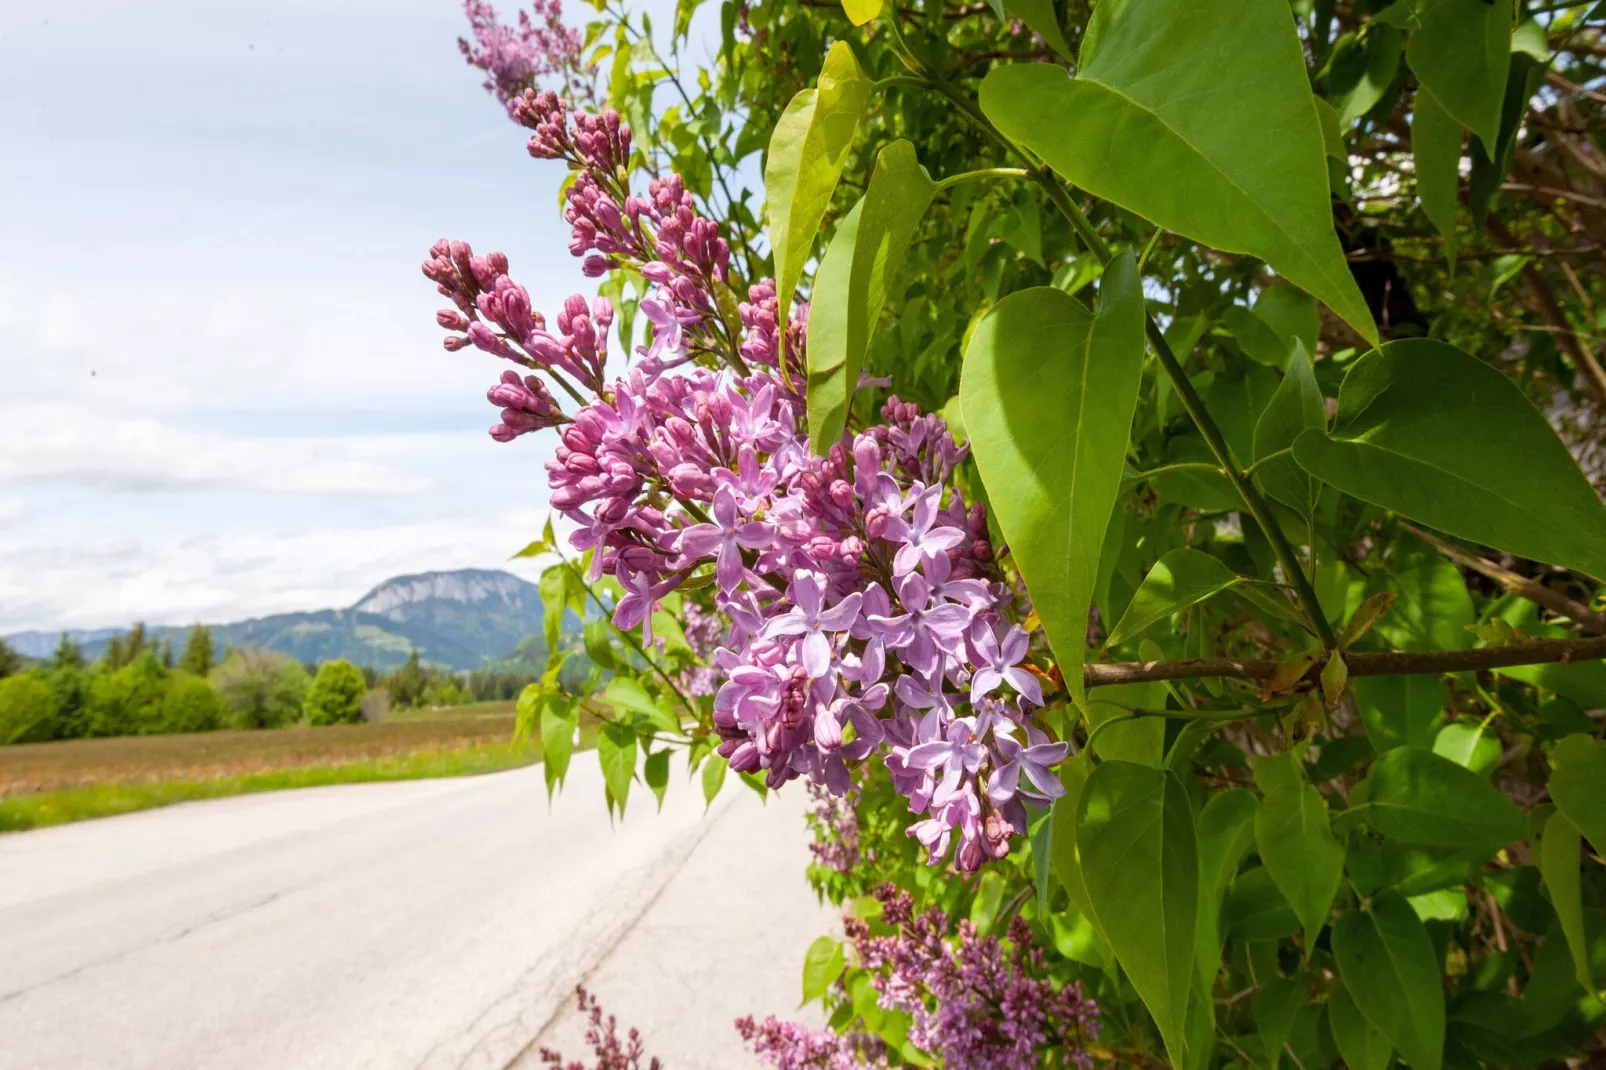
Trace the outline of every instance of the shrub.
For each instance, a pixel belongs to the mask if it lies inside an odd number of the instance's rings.
[[[257,649],[234,650],[212,676],[212,682],[222,701],[228,723],[237,728],[267,728],[283,726],[299,719],[309,681],[305,670],[295,661],[273,652]]]
[[[0,745],[49,739],[53,730],[53,707],[50,687],[39,674],[27,673],[0,678]]]
[[[81,658],[75,662],[70,660],[59,660],[57,667],[50,672],[47,679],[51,694],[53,710],[52,725],[53,729],[52,738],[61,739],[80,738],[89,734],[92,687],[95,676],[89,669],[85,668]]]
[[[367,688],[361,671],[349,661],[342,659],[324,663],[319,668],[305,696],[304,711],[308,723],[315,725],[327,725],[360,722],[363,718],[362,705]]]
[[[222,727],[224,716],[223,704],[217,693],[206,679],[181,670],[172,674],[161,706],[157,730],[166,733],[189,733],[213,731]]]

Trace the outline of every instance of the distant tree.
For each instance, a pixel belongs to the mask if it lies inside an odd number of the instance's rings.
[[[52,721],[53,706],[50,688],[40,673],[12,674],[0,680],[0,745],[47,739],[53,736]]]
[[[52,669],[75,668],[82,668],[85,663],[81,646],[73,640],[68,632],[63,631],[53,654],[51,664]]]
[[[411,651],[406,662],[387,678],[386,683],[393,704],[401,708],[411,708],[421,701],[425,690],[429,683],[429,674],[421,664],[419,653],[416,649]]]
[[[111,637],[102,656],[101,663],[104,668],[114,672],[131,664],[151,646],[145,626],[142,622],[135,624],[130,631]]]
[[[224,716],[223,702],[206,678],[179,669],[170,678],[161,706],[158,724],[162,733],[191,733],[212,731],[222,727]]]
[[[170,670],[174,668],[175,660],[171,640],[165,637],[160,644],[160,659],[164,667]]]
[[[359,722],[363,719],[362,704],[367,688],[361,671],[349,661],[342,659],[324,663],[319,668],[306,694],[303,708],[307,721],[314,725],[328,725]]]
[[[193,675],[203,677],[209,675],[215,666],[215,653],[210,628],[198,623],[189,632],[184,651],[179,661],[179,668]]]
[[[83,665],[80,652],[77,663],[57,664],[49,673],[48,680],[53,706],[53,738],[63,739],[84,737],[89,734],[92,687],[96,675]],[[60,660],[61,650],[59,646],[56,659]],[[71,649],[78,652],[75,644]]]
[[[272,651],[247,648],[233,651],[212,676],[212,682],[222,700],[230,723],[237,728],[267,728],[283,726],[299,719],[309,681],[306,673],[298,662]]]
[[[146,647],[131,661],[115,671],[102,670],[94,676],[91,686],[87,734],[94,736],[116,736],[153,733],[159,730],[162,704],[165,697],[169,672],[162,664],[154,651]]]
[[[0,640],[0,678],[10,677],[19,673],[23,670],[24,664],[23,657],[1,638]]]

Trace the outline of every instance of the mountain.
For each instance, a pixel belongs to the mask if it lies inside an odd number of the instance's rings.
[[[451,670],[477,669],[517,649],[531,637],[539,644],[544,609],[537,586],[504,571],[468,569],[393,577],[376,586],[349,608],[280,614],[237,622],[210,625],[215,645],[270,648],[302,661],[317,662],[341,658],[382,671],[401,665],[415,648],[423,660]],[[49,657],[60,634],[32,631],[6,636],[7,643],[25,656]],[[110,637],[127,629],[94,629],[70,633],[90,658],[99,657]],[[181,652],[189,627],[153,627],[146,630],[157,642],[168,640]]]

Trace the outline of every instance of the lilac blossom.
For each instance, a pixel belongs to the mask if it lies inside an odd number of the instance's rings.
[[[436,315],[450,352],[476,348],[515,365],[487,395],[501,417],[492,435],[502,441],[549,429],[559,438],[546,470],[551,501],[593,580],[612,575],[621,590],[611,616],[617,627],[650,633],[653,610],[676,590],[710,605],[721,621],[699,640],[709,670],[696,693],[714,695],[708,728],[721,758],[775,788],[799,778],[840,796],[852,788],[850,763],[881,759],[911,806],[911,834],[927,847],[930,861],[972,869],[1007,852],[1010,839],[1026,830],[1025,801],[1040,806],[1053,796],[1051,766],[1065,755],[1037,714],[1045,696],[1028,670],[1032,639],[1014,623],[1022,610],[998,567],[981,505],[966,502],[952,478],[966,451],[940,418],[892,396],[876,422],[854,428],[820,457],[809,451],[805,402],[806,306],[781,325],[772,282],[760,279],[736,305],[742,328],[735,338],[713,295],[728,283],[729,250],[716,224],[698,216],[682,180],[673,175],[631,185],[632,137],[616,113],[572,113],[553,91],[525,88],[511,104],[535,158],[561,161],[578,173],[564,195],[571,251],[593,276],[624,268],[638,272],[653,288],[640,304],[649,330],[645,347],[609,358],[612,303],[573,295],[549,321],[512,277],[507,257],[444,240],[433,245],[423,271],[450,305]]]
[[[582,61],[583,37],[579,30],[563,26],[561,0],[532,0],[533,20],[528,12],[520,11],[516,27],[501,22],[490,0],[465,0],[464,8],[475,42],[460,37],[457,45],[468,63],[486,73],[485,90],[495,96],[512,116],[516,97],[542,79],[557,75],[570,95],[590,99],[593,93],[587,67]]]

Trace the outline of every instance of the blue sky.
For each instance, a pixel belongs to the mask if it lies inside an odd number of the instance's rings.
[[[539,307],[552,310],[568,292],[592,292],[569,253],[556,199],[562,165],[528,158],[522,132],[508,121],[455,49],[465,19],[454,0],[274,0],[248,5],[182,0],[54,1],[0,21],[0,127],[8,132],[0,185],[0,368],[0,630],[213,620],[347,604],[393,573],[462,567],[495,567],[537,533],[545,515],[544,443],[495,444],[484,431],[496,419],[483,394],[502,369],[478,352],[445,353],[432,314],[443,302],[418,270],[430,242],[445,236],[504,251]]]

